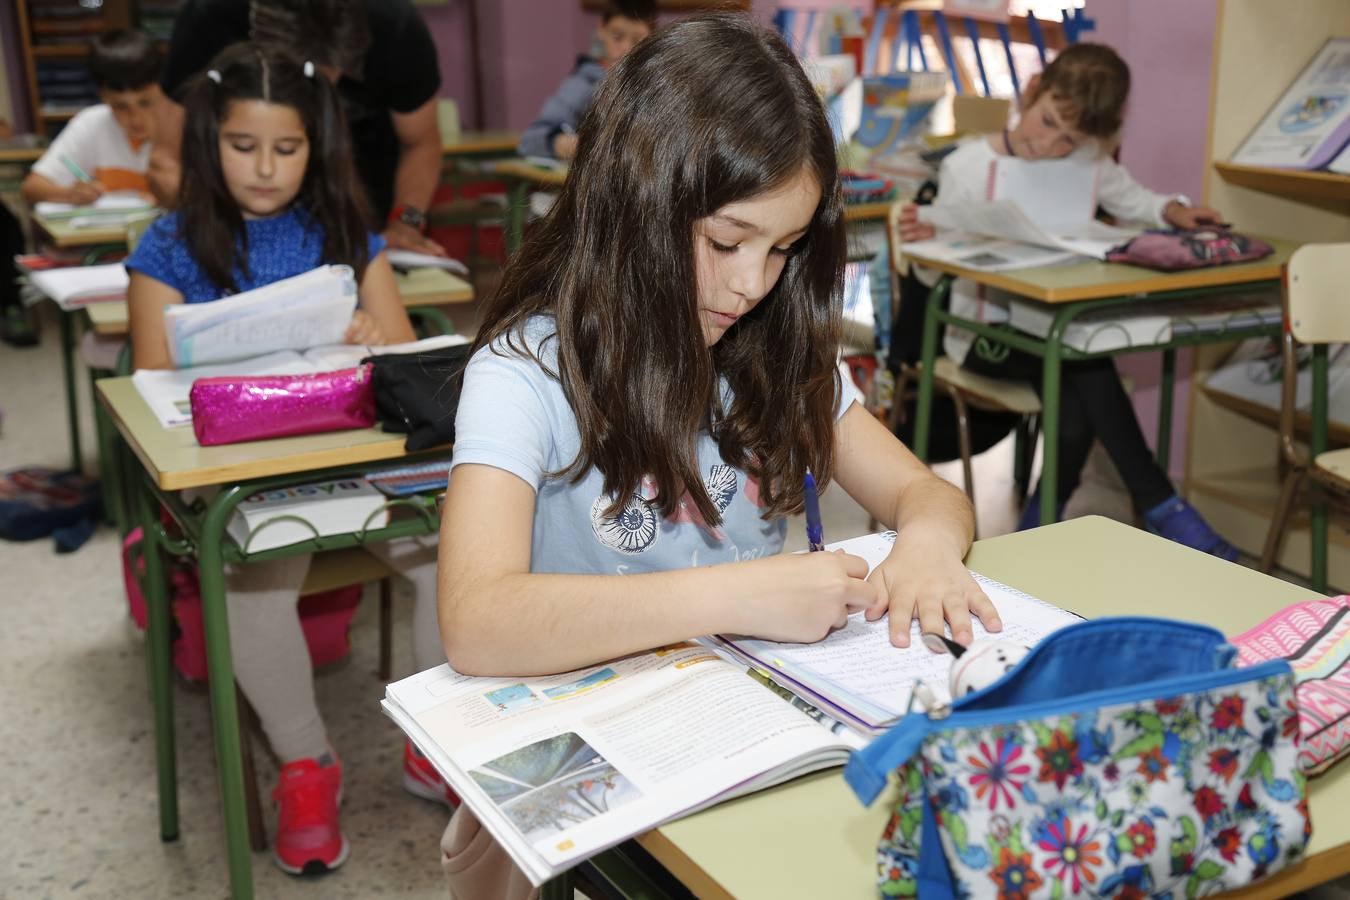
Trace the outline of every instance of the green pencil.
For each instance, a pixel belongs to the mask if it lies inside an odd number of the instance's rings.
[[[60,155],[60,160],[76,179],[82,182],[91,183],[93,179],[76,163],[66,155]]]

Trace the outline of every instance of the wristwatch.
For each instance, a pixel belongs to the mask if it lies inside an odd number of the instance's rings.
[[[388,219],[390,223],[397,221],[410,226],[421,232],[425,230],[427,222],[425,213],[417,207],[406,204],[398,204],[391,211]]]

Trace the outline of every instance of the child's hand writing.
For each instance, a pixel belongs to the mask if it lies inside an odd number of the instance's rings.
[[[902,208],[899,220],[899,232],[902,242],[914,242],[931,239],[936,235],[936,230],[933,226],[920,222],[918,216],[918,206],[911,202]]]
[[[943,632],[944,621],[950,625],[953,640],[968,646],[974,637],[970,616],[976,615],[988,631],[1001,631],[1002,624],[992,603],[975,582],[959,556],[939,540],[930,540],[923,532],[901,531],[890,554],[872,573],[869,580],[878,586],[881,596],[866,612],[866,618],[872,622],[888,611],[891,643],[899,648],[909,646],[912,620],[917,616],[922,631]]]
[[[1183,229],[1191,229],[1207,227],[1223,227],[1224,223],[1222,215],[1216,210],[1202,206],[1187,206],[1173,199],[1164,209],[1163,217],[1167,222],[1175,227]]]
[[[386,338],[376,320],[365,311],[358,309],[354,313],[350,324],[344,337],[345,342],[349,344],[382,345],[387,342]]]
[[[849,614],[879,603],[878,588],[865,580],[869,566],[864,559],[840,551],[774,555],[746,565],[746,572],[753,572],[756,580],[744,594],[746,601],[740,608],[741,621],[736,627],[740,633],[777,641],[810,643],[825,637],[831,629],[844,627]]]
[[[66,190],[64,201],[75,205],[88,205],[93,203],[106,191],[99,181],[77,181]]]

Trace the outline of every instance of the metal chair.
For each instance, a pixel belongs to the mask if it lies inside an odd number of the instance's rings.
[[[1294,252],[1288,263],[1285,293],[1286,329],[1283,336],[1283,371],[1279,445],[1284,478],[1260,560],[1261,571],[1269,573],[1281,549],[1289,516],[1300,488],[1306,483],[1311,489],[1311,578],[1313,590],[1326,590],[1328,533],[1327,510],[1329,501],[1344,506],[1350,499],[1350,447],[1327,451],[1327,344],[1350,342],[1350,308],[1345,299],[1350,282],[1350,243],[1304,245]],[[1312,378],[1311,439],[1306,452],[1298,443],[1296,397],[1298,370],[1296,351],[1299,343],[1313,346]]]

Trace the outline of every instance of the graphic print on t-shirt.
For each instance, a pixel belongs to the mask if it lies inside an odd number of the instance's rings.
[[[602,495],[593,502],[591,513],[593,530],[598,540],[607,547],[623,553],[633,555],[642,553],[654,544],[659,534],[657,511],[652,501],[656,497],[655,483],[648,477],[643,479],[640,491],[632,496],[617,516],[608,517],[604,514],[610,503],[609,497]],[[711,466],[703,485],[719,513],[725,513],[733,500],[738,487],[738,473],[734,468],[721,464]],[[720,541],[724,536],[721,529],[712,528],[707,524],[686,491],[670,521],[674,524],[693,524],[707,531]]]

